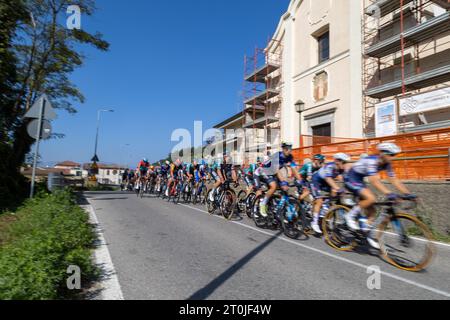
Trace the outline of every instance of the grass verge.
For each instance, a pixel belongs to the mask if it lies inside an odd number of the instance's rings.
[[[0,300],[48,300],[77,298],[80,292],[71,291],[67,288],[68,270],[69,266],[78,266],[81,270],[82,283],[86,284],[95,278],[99,274],[91,258],[91,252],[95,238],[95,232],[89,222],[88,214],[76,204],[72,193],[67,190],[48,194],[41,194],[34,199],[28,201],[14,213],[6,213],[0,216]]]

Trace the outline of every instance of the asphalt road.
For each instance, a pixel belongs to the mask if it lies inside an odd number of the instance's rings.
[[[257,229],[249,219],[245,218],[241,221],[228,222],[218,217],[207,215],[203,206],[193,206],[177,205],[151,197],[139,199],[133,194],[113,193],[86,193],[87,198],[94,208],[105,237],[118,277],[124,298],[133,300],[204,299],[230,299],[234,300],[249,299],[269,300],[274,299],[302,300],[321,299],[450,299],[450,247],[438,246],[437,256],[428,270],[420,273],[411,273],[399,270],[387,264],[376,255],[365,252],[355,253],[343,253],[333,250],[320,239],[313,238],[303,241],[292,241],[275,232]],[[367,285],[369,275],[367,269],[370,265],[381,268],[381,289],[371,291]]]

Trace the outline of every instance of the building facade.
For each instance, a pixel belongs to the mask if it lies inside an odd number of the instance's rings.
[[[272,52],[278,45],[282,46],[282,80],[281,139],[293,142],[295,147],[300,147],[300,136],[308,136],[361,138],[363,134],[362,125],[362,61],[361,30],[363,6],[362,1],[336,0],[292,0],[287,11],[282,17],[269,48]]]

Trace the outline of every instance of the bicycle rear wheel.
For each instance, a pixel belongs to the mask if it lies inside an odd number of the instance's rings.
[[[357,245],[354,233],[348,228],[346,223],[345,216],[350,210],[350,209],[344,206],[337,205],[331,208],[322,221],[322,229],[326,243],[335,249],[341,251],[352,251]]]
[[[387,262],[400,269],[413,272],[417,272],[427,268],[432,261],[435,251],[432,234],[428,227],[416,217],[408,214],[400,213],[385,220],[379,227],[377,232],[377,236],[381,249],[381,255]]]
[[[233,218],[234,211],[235,207],[235,201],[236,197],[233,191],[227,190],[224,194],[221,204],[221,212],[225,219],[230,220]]]

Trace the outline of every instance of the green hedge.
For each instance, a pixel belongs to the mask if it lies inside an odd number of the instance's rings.
[[[49,195],[39,195],[36,199],[27,201],[15,214],[16,220],[10,223],[2,236],[4,242],[0,249],[0,299],[29,300],[55,299],[66,298],[76,293],[67,290],[66,282],[68,277],[67,269],[71,264],[81,267],[83,281],[88,281],[96,275],[96,270],[91,259],[91,251],[95,237],[94,230],[88,222],[88,216],[75,202],[72,195],[69,191],[62,191]]]

